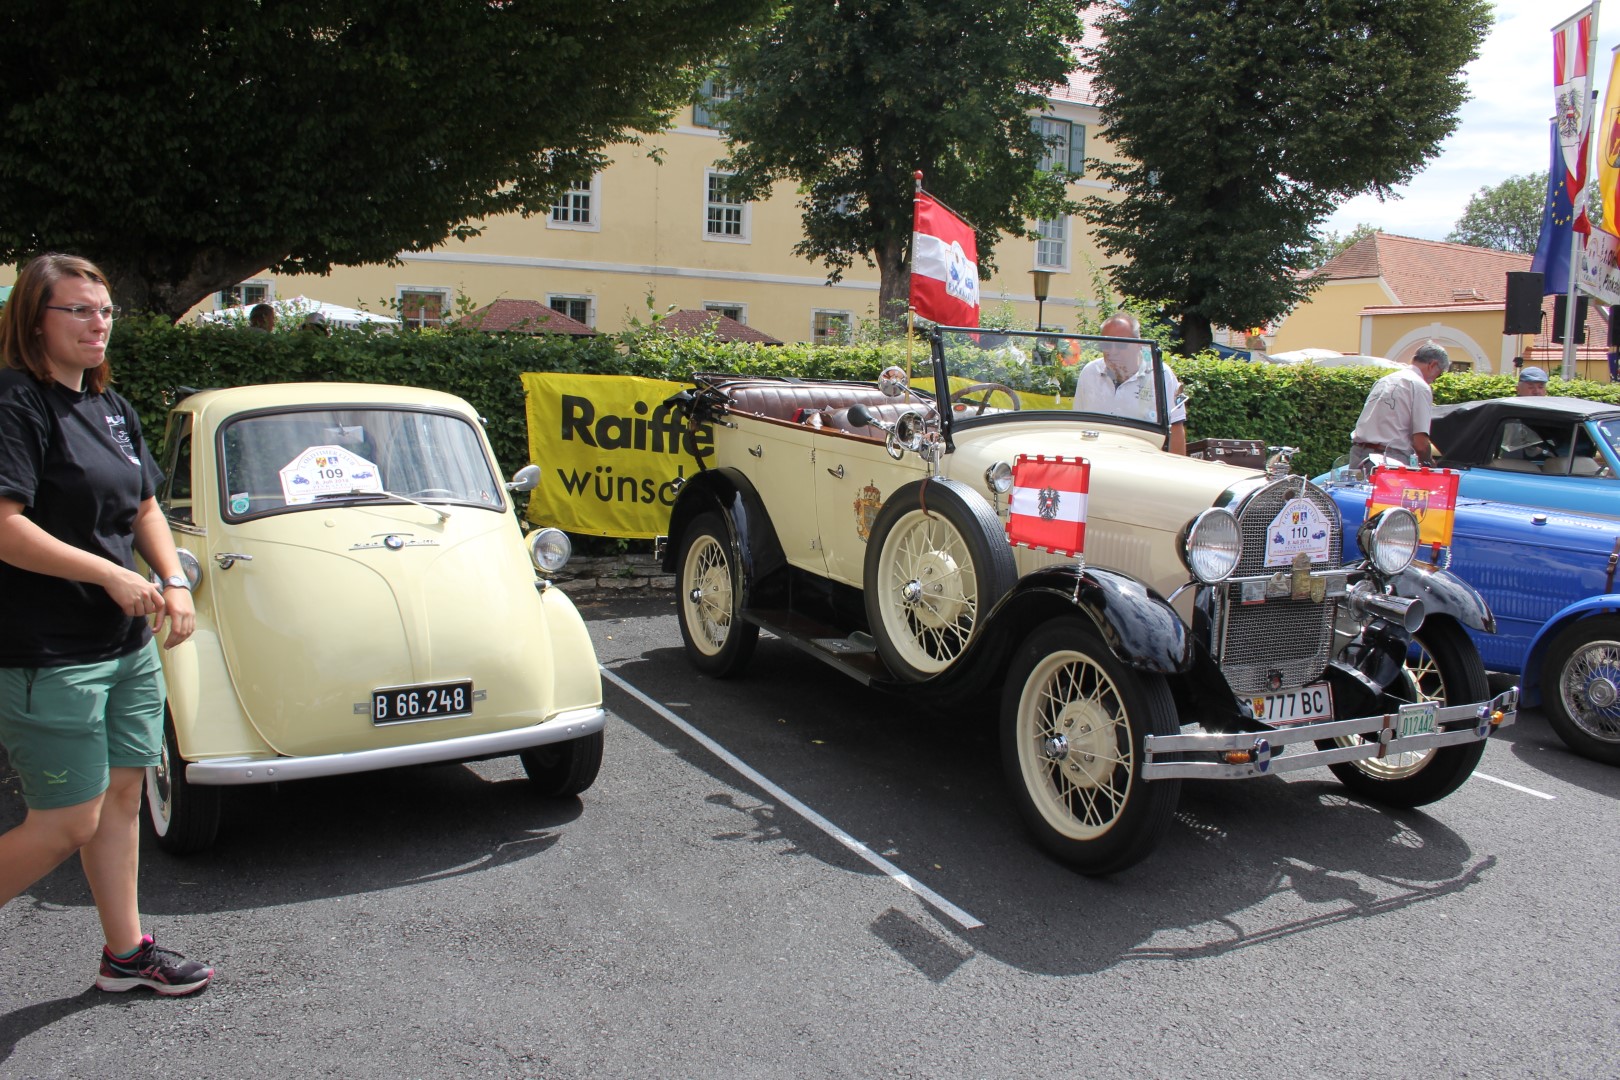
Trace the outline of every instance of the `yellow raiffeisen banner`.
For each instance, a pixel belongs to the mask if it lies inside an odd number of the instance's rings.
[[[678,478],[691,477],[698,469],[696,454],[711,455],[712,431],[706,425],[689,432],[681,417],[665,400],[691,384],[635,377],[542,373],[524,373],[530,455],[542,471],[541,484],[530,494],[529,520],[579,534],[644,539],[666,533]]]

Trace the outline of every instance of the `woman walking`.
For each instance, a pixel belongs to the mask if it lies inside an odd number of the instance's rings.
[[[78,851],[106,938],[96,985],[109,992],[148,987],[168,997],[192,993],[208,984],[214,970],[157,946],[141,928],[137,896],[140,797],[145,767],[160,764],[165,691],[150,617],[168,628],[162,645],[171,649],[191,636],[195,622],[191,597],[168,527],[154,497],[156,478],[135,411],[108,383],[107,344],[115,314],[105,276],[84,259],[50,253],[25,265],[0,316],[0,602],[0,740],[20,781],[28,812],[23,822],[0,836],[0,905],[7,903]],[[135,570],[136,550],[164,580],[156,585]]]

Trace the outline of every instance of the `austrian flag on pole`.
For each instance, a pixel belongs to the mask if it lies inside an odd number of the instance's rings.
[[[1090,465],[1086,459],[1020,455],[1015,460],[1007,532],[1009,543],[1077,558],[1083,553],[1087,496]]]
[[[975,233],[966,222],[925,192],[919,191],[915,194],[910,305],[918,316],[944,325],[979,326],[979,284]]]

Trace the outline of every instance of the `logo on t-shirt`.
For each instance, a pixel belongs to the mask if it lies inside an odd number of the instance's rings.
[[[139,459],[134,450],[124,415],[106,415],[105,419],[111,436],[119,449],[130,462],[138,467],[140,463]]]

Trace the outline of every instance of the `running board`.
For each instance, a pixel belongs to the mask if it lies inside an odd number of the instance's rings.
[[[843,636],[836,627],[785,609],[745,609],[739,614],[743,619],[832,666],[864,685],[885,684],[893,681],[893,677],[877,655],[869,635],[859,632]]]

